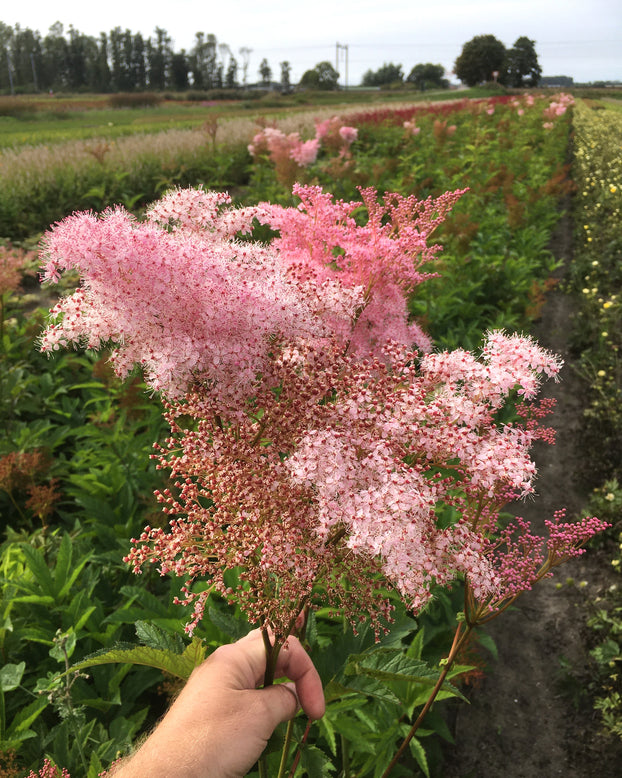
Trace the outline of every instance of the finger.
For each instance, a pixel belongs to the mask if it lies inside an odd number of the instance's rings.
[[[277,661],[275,673],[275,678],[286,677],[294,682],[297,695],[304,712],[312,719],[317,719],[323,717],[325,710],[325,702],[321,679],[311,659],[299,641],[293,637],[289,637],[286,643],[281,649]]]

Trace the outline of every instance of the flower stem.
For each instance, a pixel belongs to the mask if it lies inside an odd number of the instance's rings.
[[[398,762],[416,733],[435,700],[444,683],[447,676],[461,648],[468,638],[473,627],[467,624],[463,633],[462,628],[464,622],[460,622],[456,629],[451,649],[448,656],[443,663],[443,668],[435,685],[427,701],[416,720],[391,761],[385,770],[382,774],[381,778],[388,778],[391,772]]]
[[[289,774],[289,778],[294,778],[295,773],[302,754],[302,750],[308,738],[312,721],[311,719],[308,719],[307,723],[302,739],[298,748],[291,768]]]
[[[284,778],[293,733],[294,719],[290,719],[288,723],[287,729],[283,744],[280,764],[277,778]]]

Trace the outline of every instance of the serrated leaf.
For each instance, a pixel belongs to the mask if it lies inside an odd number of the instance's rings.
[[[334,716],[329,714],[329,718],[336,732],[343,736],[346,740],[354,746],[354,750],[359,754],[370,753],[374,753],[375,749],[375,744],[371,742],[370,738],[366,737],[360,722],[347,715]]]
[[[306,745],[302,748],[300,765],[302,769],[302,774],[306,774],[310,778],[325,778],[335,771],[335,767],[325,753],[315,746],[310,746]]]
[[[429,667],[425,662],[408,656],[402,651],[398,649],[379,649],[374,651],[350,657],[344,671],[346,675],[365,675],[384,682],[389,682],[434,684],[438,677],[438,670]]]
[[[182,679],[187,680],[195,667],[205,659],[206,649],[199,638],[195,637],[182,654],[172,651],[153,648],[146,646],[135,646],[131,644],[119,644],[110,649],[106,649],[91,655],[70,668],[69,672],[74,672],[98,665],[119,663],[141,665],[156,668]]]
[[[42,589],[44,594],[53,598],[55,597],[56,593],[54,582],[42,552],[25,543],[19,544],[25,556],[27,565]]]
[[[394,704],[399,703],[398,698],[385,686],[371,678],[359,677],[355,676],[350,682],[344,684],[334,680],[330,681],[324,689],[324,694],[326,702],[334,705],[336,701],[344,702],[344,698],[350,698],[356,701],[351,704],[343,704],[344,709],[355,707],[364,704],[366,696],[370,696],[383,701]]]
[[[336,756],[337,752],[336,744],[335,731],[333,726],[329,718],[324,717],[318,720],[318,726],[321,734],[326,741],[333,755]]]
[[[144,621],[137,621],[135,626],[138,639],[145,646],[165,651],[170,651],[177,654],[182,654],[185,648],[183,641],[179,635],[174,635],[166,631],[154,624]]]
[[[228,637],[235,641],[245,636],[252,629],[248,623],[236,618],[228,613],[224,613],[215,607],[209,606],[207,609],[207,616],[209,621]]]
[[[410,751],[422,771],[427,778],[430,778],[430,774],[429,769],[426,752],[419,740],[415,737],[413,737],[409,744]]]

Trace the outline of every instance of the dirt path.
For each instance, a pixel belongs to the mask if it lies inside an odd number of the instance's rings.
[[[457,746],[448,748],[442,778],[612,778],[622,775],[622,743],[601,738],[599,722],[579,683],[562,670],[567,662],[588,677],[588,653],[584,623],[589,603],[610,583],[611,573],[607,559],[592,551],[558,569],[555,577],[540,583],[533,591],[523,595],[515,609],[492,622],[489,631],[498,647],[499,661],[491,660],[487,676],[471,696],[471,704],[457,706],[454,729]],[[576,477],[582,464],[576,441],[582,410],[581,379],[566,365],[561,383],[547,385],[544,395],[557,397],[557,408],[549,423],[556,428],[557,445],[537,447],[535,455],[539,473],[536,499],[516,506],[516,513],[528,519],[539,532],[545,531],[543,523],[557,508],[566,507],[572,519],[586,501]],[[550,294],[534,333],[540,344],[567,358],[572,300],[557,288]],[[572,249],[570,220],[563,218],[553,244],[557,258],[568,261]],[[576,582],[557,589],[556,584],[571,577]]]

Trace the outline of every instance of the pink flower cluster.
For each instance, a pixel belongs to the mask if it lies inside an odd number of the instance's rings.
[[[362,202],[335,201],[318,187],[296,185],[293,191],[301,200],[297,209],[263,204],[257,218],[280,233],[272,244],[300,287],[322,287],[337,282],[351,290],[358,289],[362,294],[354,319],[330,317],[332,331],[359,353],[378,353],[386,342],[392,341],[429,350],[432,343],[416,322],[409,320],[406,301],[408,295],[421,283],[435,274],[422,271],[423,265],[434,259],[441,246],[428,244],[432,234],[465,190],[460,190],[424,200],[393,194],[386,195],[380,203],[373,188],[361,190]],[[368,216],[366,224],[358,225],[353,214],[363,204]]]
[[[414,121],[404,121],[403,126],[407,133],[411,135],[415,136],[419,134],[422,129],[416,125]]]
[[[27,778],[71,778],[70,774],[66,768],[62,768],[62,770],[54,765],[50,760],[46,758],[40,770],[36,773],[31,770]]]
[[[372,189],[362,191],[362,202],[339,202],[316,187],[295,187],[300,206],[230,209],[227,197],[200,190],[176,190],[151,207],[143,223],[117,207],[100,216],[77,214],[57,225],[43,240],[44,278],[54,282],[65,269],[78,269],[83,285],[54,308],[41,347],[49,351],[72,343],[97,348],[114,341],[113,363],[119,375],[140,364],[151,387],[165,396],[171,436],[156,454],[160,467],[171,471],[172,486],[156,495],[170,519],[168,529],[146,527],[127,557],[137,573],[146,565],[187,578],[182,600],[194,608],[189,632],[201,618],[210,589],[239,604],[252,621],[270,625],[280,639],[288,635],[302,608],[311,603],[321,585],[323,601],[342,609],[354,621],[369,616],[377,630],[392,610],[380,587],[392,585],[416,612],[429,600],[433,586],[464,577],[473,607],[492,611],[578,549],[603,524],[596,519],[576,526],[552,522],[547,559],[541,564],[541,543],[523,522],[511,531],[497,529],[498,510],[509,500],[532,493],[536,472],[529,451],[535,439],[551,439],[541,422],[551,405],[534,403],[542,380],[558,375],[562,362],[526,337],[489,332],[479,356],[464,350],[425,353],[430,341],[408,318],[405,297],[430,275],[421,269],[439,250],[428,241],[462,192],[422,201],[389,193],[380,202]],[[279,232],[268,246],[240,240],[237,234],[250,232],[255,219]],[[498,422],[501,410],[520,397],[518,421],[509,425]],[[368,214],[364,225],[356,222],[353,212],[363,206]]]
[[[254,159],[267,154],[275,168],[278,180],[290,187],[298,178],[303,169],[315,163],[321,147],[338,154],[339,157],[346,157],[352,143],[357,139],[358,129],[344,125],[338,116],[316,123],[316,136],[303,142],[298,131],[287,135],[275,127],[265,127],[255,135],[252,142],[247,148]]]
[[[557,100],[553,100],[549,103],[548,107],[544,109],[543,114],[546,120],[553,120],[556,118],[565,114],[568,108],[574,105],[574,98],[570,95],[563,94],[557,95]]]
[[[350,147],[358,137],[358,130],[350,126],[344,125],[340,117],[334,116],[332,118],[316,122],[316,139],[321,142],[323,147],[342,157],[348,154]]]
[[[462,193],[451,193],[423,201],[392,196],[379,205],[372,190],[362,192],[369,214],[368,224],[359,227],[350,214],[363,203],[335,201],[317,187],[295,188],[303,202],[297,210],[262,205],[256,208],[232,209],[227,196],[193,189],[173,191],[151,207],[143,223],[121,208],[109,209],[100,216],[82,212],[66,218],[43,238],[44,281],[57,281],[63,271],[76,268],[82,276],[82,287],[51,310],[51,321],[40,342],[43,352],[73,344],[95,349],[114,342],[112,362],[121,378],[136,364],[141,366],[150,387],[171,397],[181,397],[192,382],[215,388],[228,408],[241,406],[260,373],[268,380],[269,358],[275,343],[317,342],[336,334],[343,345],[368,352],[389,338],[408,345],[430,345],[415,323],[408,323],[404,295],[427,277],[419,268],[436,255],[439,247],[427,247],[426,240]],[[240,240],[235,235],[251,232],[254,218],[280,231],[280,237],[268,246]]]

